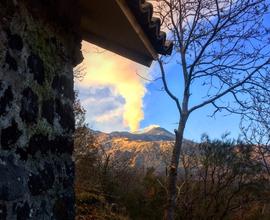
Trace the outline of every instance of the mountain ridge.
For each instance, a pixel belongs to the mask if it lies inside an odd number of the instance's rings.
[[[103,132],[99,131],[92,131],[97,134],[98,134],[102,133],[107,135],[111,138],[126,138],[131,140],[144,141],[174,141],[175,137],[176,136],[164,128],[160,127],[154,127],[150,129],[145,131],[146,132],[135,132],[119,131],[115,131],[108,133]]]
[[[124,131],[124,132],[115,131],[110,133],[95,131],[95,135],[98,141],[106,152],[107,155],[109,155],[116,160],[128,161],[129,165],[145,170],[151,167],[155,168],[155,171],[159,173],[165,173],[166,168],[169,164],[173,147],[175,140],[175,135],[165,129],[161,127],[154,127],[138,133],[134,132],[133,133]],[[190,146],[194,145],[194,142],[184,139],[183,148],[186,148]]]

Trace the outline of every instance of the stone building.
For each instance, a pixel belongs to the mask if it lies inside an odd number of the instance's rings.
[[[23,0],[0,0],[0,220],[53,219],[74,219],[74,193],[73,189],[74,167],[72,159],[73,145],[74,118],[72,106],[74,98],[73,85],[73,67],[82,61],[82,55],[80,49],[82,39],[88,41],[126,57],[148,66],[160,54],[166,55],[171,53],[172,45],[166,41],[166,34],[160,31],[160,21],[152,16],[153,10],[152,5],[142,0]]]

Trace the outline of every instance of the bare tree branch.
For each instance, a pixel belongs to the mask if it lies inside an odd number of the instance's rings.
[[[181,109],[181,108],[178,98],[172,93],[168,87],[166,78],[165,73],[163,66],[163,64],[161,60],[159,59],[158,58],[158,62],[160,66],[161,71],[162,79],[164,86],[164,88],[166,92],[175,102],[178,109],[181,115],[182,110]]]

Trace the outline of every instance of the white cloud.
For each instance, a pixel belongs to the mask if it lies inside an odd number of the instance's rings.
[[[87,113],[86,116],[86,120],[90,128],[106,132],[110,132],[113,130],[126,130],[129,128],[124,125],[123,118],[125,101],[119,94],[115,93],[115,89],[111,86],[93,86],[87,89],[81,88],[81,94],[78,95],[81,101],[82,106],[86,109]]]
[[[119,56],[108,51],[104,51],[101,53],[95,53],[94,46],[83,41],[84,60],[84,64],[86,68],[86,75],[82,81],[76,81],[76,86],[81,91],[85,92],[90,91],[87,95],[80,96],[83,105],[87,111],[87,120],[90,126],[92,124],[94,128],[106,129],[107,131],[118,130],[128,130],[128,128],[133,131],[138,129],[140,121],[144,118],[143,107],[143,98],[146,92],[145,83],[147,82],[141,78],[137,73],[147,78],[150,78],[148,71],[146,68],[127,59]]]

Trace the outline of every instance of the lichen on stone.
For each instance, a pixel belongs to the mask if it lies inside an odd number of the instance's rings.
[[[17,1],[17,6],[13,5],[14,1],[0,1],[0,8],[0,131],[0,196],[6,203],[0,203],[0,219],[59,219],[61,210],[65,211],[65,215],[71,220],[74,216],[74,194],[72,185],[74,177],[74,166],[71,155],[73,150],[72,134],[74,129],[74,118],[72,106],[74,97],[73,88],[73,70],[74,60],[72,51],[79,50],[81,44],[75,45],[77,37],[73,35],[71,31],[64,32],[58,25],[49,20],[40,13],[35,14],[26,2],[40,3],[40,1]],[[62,204],[67,205],[62,209]]]

